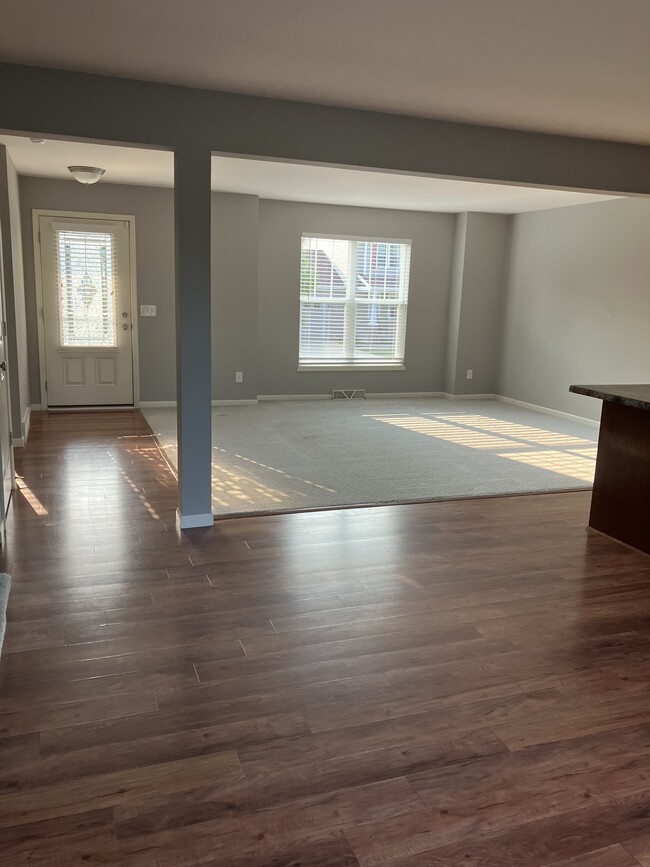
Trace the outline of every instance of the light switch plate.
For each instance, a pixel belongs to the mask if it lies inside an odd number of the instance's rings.
[[[157,305],[140,305],[140,313],[141,317],[157,317]]]

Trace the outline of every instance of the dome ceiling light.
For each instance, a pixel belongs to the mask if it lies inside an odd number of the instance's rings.
[[[74,178],[79,182],[85,185],[90,185],[98,182],[105,172],[105,169],[97,167],[85,166],[68,166],[68,169]]]

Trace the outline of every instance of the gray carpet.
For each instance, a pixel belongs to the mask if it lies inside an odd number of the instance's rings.
[[[284,401],[213,409],[213,510],[217,514],[291,510],[330,506],[517,493],[555,491],[590,487],[593,477],[598,429],[492,400],[456,401],[421,397],[417,399],[375,399],[352,401]],[[174,409],[146,409],[144,414],[172,462],[176,466],[176,422]]]
[[[11,586],[11,579],[9,575],[5,573],[0,573],[0,655],[1,653],[7,624],[6,615],[10,588]]]

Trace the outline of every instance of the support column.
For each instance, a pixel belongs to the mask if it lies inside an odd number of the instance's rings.
[[[176,331],[178,456],[179,489],[178,525],[181,529],[210,526],[213,522],[211,488],[212,446],[211,381],[211,154],[210,148],[198,146],[181,146],[175,153],[174,167],[175,201]]]

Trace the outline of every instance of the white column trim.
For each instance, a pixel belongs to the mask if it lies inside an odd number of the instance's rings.
[[[179,530],[183,530],[196,528],[209,527],[213,526],[214,522],[214,515],[211,513],[191,515],[181,515],[180,511],[177,508],[176,515],[176,525]]]

